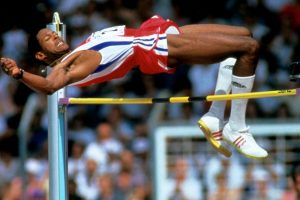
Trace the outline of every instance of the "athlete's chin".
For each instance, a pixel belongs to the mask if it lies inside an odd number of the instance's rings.
[[[69,51],[69,45],[65,43],[64,44],[60,46],[57,50],[60,54],[60,52],[64,53]]]
[[[69,52],[70,51],[69,48],[70,47],[66,48],[62,48],[58,50],[60,51],[57,51],[57,55],[58,54],[62,55]]]

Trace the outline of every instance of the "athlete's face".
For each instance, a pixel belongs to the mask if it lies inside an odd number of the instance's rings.
[[[61,38],[59,37],[57,33],[49,29],[45,28],[39,31],[37,35],[37,39],[43,51],[43,53],[48,54],[64,54],[69,49],[69,45]]]

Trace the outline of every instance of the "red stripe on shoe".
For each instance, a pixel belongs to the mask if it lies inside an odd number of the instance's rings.
[[[220,130],[220,131],[212,133],[212,137],[216,140],[222,140],[223,139],[222,134],[222,130]]]
[[[240,148],[240,146],[244,144],[245,140],[242,136],[239,136],[233,143],[236,147]]]
[[[241,146],[245,144],[246,142],[245,138],[242,143],[239,145]]]

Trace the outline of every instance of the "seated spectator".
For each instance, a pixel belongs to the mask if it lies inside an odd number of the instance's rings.
[[[169,177],[165,185],[166,189],[167,199],[172,200],[182,199],[195,200],[199,200],[203,199],[203,195],[202,190],[203,190],[201,181],[195,177],[192,177],[188,175],[189,167],[187,160],[183,159],[184,158],[180,158],[175,161],[174,171],[173,172],[173,176]]]

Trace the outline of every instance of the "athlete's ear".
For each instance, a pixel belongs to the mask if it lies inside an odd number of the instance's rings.
[[[43,52],[39,51],[35,53],[35,57],[36,59],[41,61],[45,61],[47,57]]]

